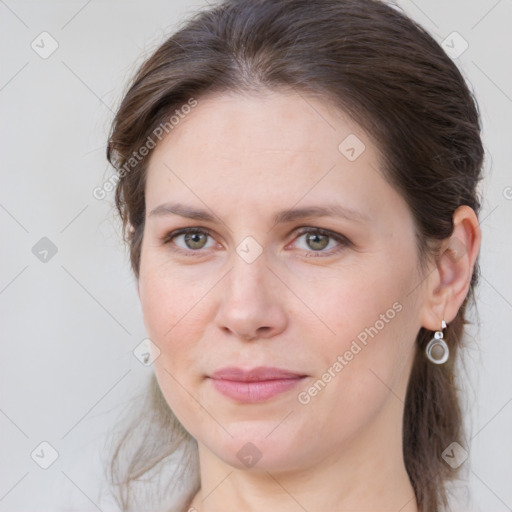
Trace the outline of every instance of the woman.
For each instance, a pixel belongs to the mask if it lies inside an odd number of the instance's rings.
[[[155,372],[145,413],[140,413],[112,454],[112,476],[123,510],[141,510],[133,491],[136,480],[153,475],[168,483],[159,499],[159,510],[229,511],[234,510],[437,511],[447,504],[446,484],[463,464],[465,440],[453,369],[462,339],[466,305],[476,282],[480,237],[477,193],[483,156],[478,113],[474,99],[455,64],[423,29],[389,5],[373,0],[230,0],[200,13],[164,43],[140,68],[115,117],[107,154],[119,174],[116,197],[138,287]]]

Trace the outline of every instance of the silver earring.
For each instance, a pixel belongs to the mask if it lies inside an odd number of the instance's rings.
[[[439,365],[444,363],[448,360],[449,356],[449,348],[444,339],[443,338],[443,330],[447,327],[445,322],[443,319],[442,324],[442,329],[435,332],[434,337],[430,340],[425,349],[426,355],[429,361],[435,364]]]

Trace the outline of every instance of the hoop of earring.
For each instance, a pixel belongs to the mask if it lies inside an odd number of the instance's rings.
[[[426,355],[429,361],[435,364],[439,365],[444,363],[448,360],[449,356],[449,348],[447,344],[443,338],[443,331],[447,326],[443,319],[441,330],[435,332],[434,337],[430,340],[425,349]]]

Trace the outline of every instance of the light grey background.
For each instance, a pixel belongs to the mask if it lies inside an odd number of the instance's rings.
[[[206,3],[187,1],[46,1],[0,0],[0,117],[1,163],[0,216],[2,236],[0,268],[1,346],[0,373],[0,511],[84,510],[113,510],[107,498],[100,495],[101,465],[97,447],[130,396],[139,391],[153,370],[142,365],[131,352],[146,337],[136,291],[112,206],[113,193],[104,200],[96,200],[91,192],[111,174],[104,157],[108,126],[134,68],[184,17]],[[479,328],[471,328],[466,356],[468,375],[463,381],[468,394],[468,419],[472,429],[468,460],[464,464],[471,493],[468,504],[459,496],[452,510],[500,512],[512,509],[512,399],[511,288],[512,176],[511,167],[512,59],[512,1],[403,0],[397,4],[430,31],[439,42],[448,38],[459,51],[466,40],[469,46],[456,60],[475,92],[481,109],[487,153],[481,223],[483,231],[482,278],[477,295]],[[58,248],[53,258],[36,245],[45,236]],[[60,454],[48,470],[40,467],[52,455],[44,440]],[[52,40],[39,34],[46,30],[59,46],[47,59],[39,55],[51,49]]]

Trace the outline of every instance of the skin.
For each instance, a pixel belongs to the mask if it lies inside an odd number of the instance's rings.
[[[449,324],[465,298],[480,241],[478,223],[472,209],[463,206],[456,211],[453,239],[460,243],[458,257],[450,256],[450,238],[442,243],[441,257],[422,270],[419,264],[412,214],[402,197],[381,175],[379,149],[349,116],[314,98],[276,91],[263,94],[218,94],[198,99],[198,105],[155,149],[149,162],[146,187],[146,218],[138,286],[147,333],[160,352],[154,363],[157,379],[168,404],[199,446],[201,488],[191,503],[191,510],[213,511],[256,510],[304,511],[418,511],[403,459],[401,426],[406,388],[411,369],[416,336],[421,326],[438,331],[443,317]],[[261,403],[239,404],[219,393],[206,376],[227,365],[248,369],[258,366],[280,366],[307,375],[295,388]],[[307,404],[299,403],[298,394],[311,388],[365,329],[373,326],[395,304],[395,314],[361,349]],[[361,219],[313,216],[276,225],[272,220],[277,211],[307,206],[323,206],[335,203],[359,212]],[[150,215],[161,204],[170,202],[205,209],[215,216],[214,221],[194,220],[175,215]],[[322,228],[347,237],[347,244],[320,235],[325,248],[298,231],[302,227]],[[337,147],[351,133],[365,144],[365,150],[352,162]],[[264,251],[251,263],[240,256],[235,249],[251,236]],[[168,236],[184,226],[209,230],[190,248],[183,236]],[[249,468],[236,455],[250,441],[262,458]],[[254,255],[257,245],[240,245]]]

